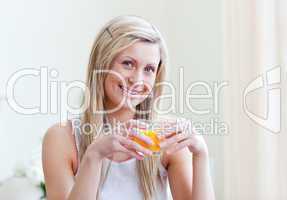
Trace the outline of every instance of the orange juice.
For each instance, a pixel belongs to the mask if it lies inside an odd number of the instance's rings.
[[[153,142],[153,144],[148,144],[140,139],[134,136],[131,136],[131,139],[142,146],[154,152],[159,152],[160,150],[160,145],[159,147],[160,142],[160,138],[158,137],[157,132],[150,130],[146,130],[138,129],[139,133],[144,135],[150,138]]]

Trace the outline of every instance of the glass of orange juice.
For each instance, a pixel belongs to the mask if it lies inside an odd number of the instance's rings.
[[[154,152],[155,153],[159,153],[160,151],[160,137],[158,136],[156,131],[148,129],[147,130],[141,129],[137,129],[138,133],[148,137],[152,140],[153,143],[151,144],[149,144],[142,140],[134,136],[131,136],[131,139],[142,146]]]
[[[132,140],[144,147],[150,150],[155,154],[153,155],[159,155],[161,151],[160,144],[160,142],[164,140],[166,135],[168,134],[169,136],[170,137],[176,133],[174,132],[173,134],[169,134],[167,133],[171,133],[167,126],[166,125],[167,122],[162,120],[150,121],[145,120],[140,122],[141,123],[145,123],[146,125],[143,129],[143,127],[136,128],[137,133],[149,137],[152,141],[154,143],[150,144],[149,144],[137,137],[132,135],[130,137]]]

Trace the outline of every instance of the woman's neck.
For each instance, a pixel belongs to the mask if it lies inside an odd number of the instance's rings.
[[[107,117],[109,121],[114,121],[125,122],[129,120],[134,118],[135,112],[131,111],[133,110],[123,108],[119,110],[114,112],[110,113],[107,114]]]

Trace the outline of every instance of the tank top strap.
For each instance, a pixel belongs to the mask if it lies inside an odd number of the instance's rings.
[[[80,126],[81,124],[81,120],[78,118],[74,118],[70,120],[72,125],[72,134],[74,137],[75,142],[76,146],[77,154],[77,165],[79,169],[80,163],[80,153],[81,137],[81,130]]]

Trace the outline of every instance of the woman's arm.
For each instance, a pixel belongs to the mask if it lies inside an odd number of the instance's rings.
[[[77,200],[81,199],[90,200],[94,200],[96,195],[98,185],[100,176],[101,159],[93,153],[91,153],[87,150],[84,156],[79,169],[78,174],[75,179],[72,166],[73,156],[76,155],[76,150],[73,142],[70,125],[63,127],[58,126],[60,125],[54,125],[53,127],[49,128],[44,138],[43,145],[43,168],[45,177],[45,181],[47,192],[47,198],[53,200]]]
[[[186,148],[172,154],[168,154],[164,153],[163,159],[163,163],[167,163],[167,167],[169,183],[173,199],[174,200],[192,200],[193,178],[192,156],[188,149]]]
[[[193,158],[193,185],[192,200],[215,200],[215,196],[213,188],[212,181],[209,168],[209,162],[208,153],[201,155],[194,155]]]
[[[174,200],[214,200],[215,198],[213,189],[212,182],[209,170],[209,166],[208,155],[204,155],[192,156],[188,148],[184,148],[172,154],[166,154],[168,165],[168,174],[170,186],[172,194]]]
[[[164,157],[168,164],[168,172],[171,185],[171,189],[173,196],[175,200],[187,199],[192,200],[214,200],[215,196],[214,192],[211,178],[209,168],[208,148],[204,139],[202,135],[197,134],[196,130],[191,127],[190,121],[184,121],[184,124],[178,124],[183,126],[175,127],[176,129],[166,134],[165,138],[160,144],[161,148],[164,149]],[[178,133],[179,134],[174,134],[174,131]]]
[[[142,160],[146,154],[151,156],[152,152],[133,141],[123,136],[123,133],[117,133],[97,138],[93,143],[89,145],[80,164],[77,176],[74,178],[73,163],[76,163],[77,159],[77,151],[72,133],[72,128],[69,122],[68,126],[62,127],[59,125],[55,125],[48,130],[44,138],[42,151],[43,165],[48,200],[95,200],[100,180],[101,168],[104,157],[118,162],[122,162],[134,158]],[[137,138],[142,139],[150,143],[153,143],[150,139],[141,135],[133,135]],[[121,157],[114,156],[121,153]]]

